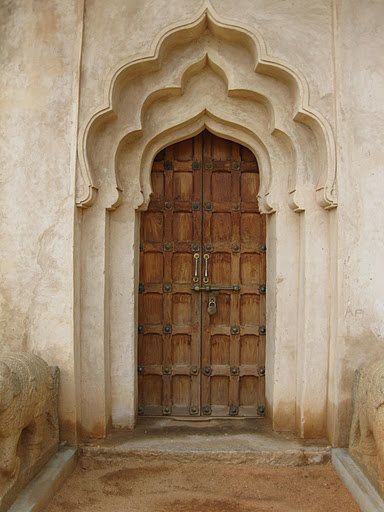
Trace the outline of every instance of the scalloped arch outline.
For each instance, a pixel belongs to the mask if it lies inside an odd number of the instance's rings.
[[[164,30],[153,44],[149,55],[139,56],[118,66],[107,79],[106,98],[105,106],[95,111],[79,134],[78,147],[79,167],[80,177],[84,186],[83,195],[77,189],[76,200],[77,207],[88,208],[94,203],[97,190],[94,181],[87,153],[87,145],[88,137],[93,126],[97,125],[101,120],[114,115],[114,95],[120,81],[129,70],[132,74],[146,73],[150,70],[160,69],[163,56],[176,38],[182,35],[184,43],[195,39],[205,28],[209,28],[212,33],[226,39],[228,32],[234,34],[236,39],[246,43],[253,53],[255,60],[254,71],[266,75],[294,84],[296,91],[295,98],[297,106],[293,120],[306,125],[322,136],[326,150],[326,168],[320,176],[316,188],[316,195],[318,203],[325,209],[337,207],[335,142],[330,124],[321,113],[310,107],[309,102],[309,84],[302,73],[282,61],[274,59],[268,55],[266,45],[260,34],[249,26],[236,24],[218,16],[211,6],[205,6],[201,13],[193,19],[180,24],[173,24]]]

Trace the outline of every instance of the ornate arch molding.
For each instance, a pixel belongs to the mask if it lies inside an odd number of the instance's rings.
[[[139,131],[132,127],[129,131],[125,125],[116,138],[119,142],[117,149],[112,151],[117,155],[113,166],[117,171],[117,182],[122,183],[125,176],[129,176],[129,190],[140,188],[141,201],[147,202],[151,193],[150,172],[152,160],[146,160],[146,151],[152,140],[165,136],[169,133],[173,133],[173,138],[167,140],[171,143],[186,137],[184,127],[201,118],[205,119],[200,129],[213,123],[214,118],[223,125],[227,125],[228,129],[221,129],[221,133],[232,139],[231,131],[235,133],[235,140],[248,146],[258,158],[261,171],[261,184],[259,194],[260,210],[268,214],[276,209],[270,199],[270,192],[274,187],[271,160],[275,163],[274,167],[276,171],[282,178],[280,181],[287,184],[289,172],[296,166],[290,155],[295,152],[290,140],[279,136],[279,131],[269,126],[269,112],[262,104],[250,100],[228,97],[227,88],[219,75],[208,66],[203,69],[188,81],[183,93],[168,97],[160,104],[155,103],[143,111]],[[126,147],[131,148],[131,155],[125,157],[125,163],[121,162],[121,155]],[[285,161],[284,169],[278,161]],[[280,164],[280,172],[276,170]],[[128,188],[127,184],[120,188]],[[113,197],[112,189],[109,197]]]
[[[218,17],[212,10],[207,8],[195,19],[179,25],[168,28],[159,38],[153,47],[150,55],[139,57],[118,67],[111,75],[108,81],[105,106],[94,113],[80,133],[78,151],[80,168],[77,192],[77,206],[84,208],[91,206],[95,200],[96,192],[100,185],[96,177],[98,171],[92,161],[92,155],[96,146],[95,141],[103,127],[117,123],[121,110],[121,104],[127,84],[131,83],[139,76],[145,78],[162,69],[170,52],[181,43],[185,46],[194,41],[201,40],[208,31],[215,39],[238,45],[248,50],[253,59],[253,65],[248,69],[242,70],[243,76],[250,71],[255,75],[270,81],[277,92],[276,82],[289,91],[290,101],[289,111],[291,119],[290,134],[281,125],[278,94],[271,98],[252,85],[250,80],[244,80],[244,84],[237,84],[235,75],[236,65],[220,62],[218,58],[211,57],[211,51],[204,56],[205,61],[187,61],[187,65],[176,82],[172,82],[148,95],[137,110],[138,123],[133,128],[122,130],[114,140],[114,153],[110,160],[115,161],[117,149],[129,130],[131,138],[140,138],[142,134],[142,113],[153,102],[166,95],[171,96],[183,93],[183,81],[208,63],[226,81],[229,97],[244,97],[265,105],[270,115],[271,133],[279,137],[297,141],[292,143],[293,148],[300,146],[301,130],[297,125],[306,126],[314,137],[318,151],[315,159],[319,168],[310,181],[315,188],[317,201],[325,210],[337,206],[335,181],[336,175],[334,142],[331,128],[322,115],[309,106],[309,84],[300,73],[283,63],[272,59],[267,54],[265,43],[259,34],[247,27],[234,24]],[[304,183],[299,168],[304,165],[303,150],[298,149],[295,175],[289,184],[289,205],[295,211],[305,210],[305,201],[301,200],[303,190],[308,189],[308,183]],[[114,183],[119,195],[121,188],[113,168],[108,171],[114,175],[107,178],[110,183]],[[112,208],[118,207],[119,197],[113,203]],[[268,195],[269,189],[264,192]]]

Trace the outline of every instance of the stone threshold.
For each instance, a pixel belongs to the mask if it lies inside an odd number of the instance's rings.
[[[347,449],[336,448],[332,450],[332,462],[336,470],[344,484],[353,496],[361,511],[362,512],[384,512],[384,501],[374,486],[364,473],[358,463],[352,458]]]
[[[331,447],[324,441],[304,441],[290,434],[274,433],[266,421],[258,419],[230,420],[190,421],[160,418],[161,419],[141,419],[134,431],[115,431],[104,440],[91,441],[81,446],[81,454],[85,457],[99,458],[126,457],[138,459],[159,459],[179,461],[187,461],[203,459],[207,462],[221,461],[231,463],[252,462],[256,464],[266,464],[276,466],[295,466],[328,463],[331,459]]]
[[[19,494],[16,500],[9,509],[8,512],[40,512],[44,510],[59,488],[76,467],[77,459],[77,448],[62,446],[55,455],[53,455],[46,465],[42,469],[28,484]]]

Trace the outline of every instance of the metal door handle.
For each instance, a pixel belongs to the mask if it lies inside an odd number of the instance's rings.
[[[199,253],[195,253],[194,256],[195,264],[195,268],[194,272],[193,281],[194,283],[198,283],[199,279],[199,260],[200,256]]]
[[[208,283],[209,280],[208,275],[208,260],[210,256],[207,253],[203,255],[203,257],[205,261],[205,267],[204,272],[203,283]]]

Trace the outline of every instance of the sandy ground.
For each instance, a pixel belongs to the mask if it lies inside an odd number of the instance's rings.
[[[100,463],[84,460],[54,498],[46,512],[72,511],[77,512],[166,512],[254,512],[280,511],[289,512],[359,512],[358,508],[330,465],[277,468],[253,465],[248,463],[236,464],[192,462],[188,463],[143,461],[129,462],[104,461]]]

